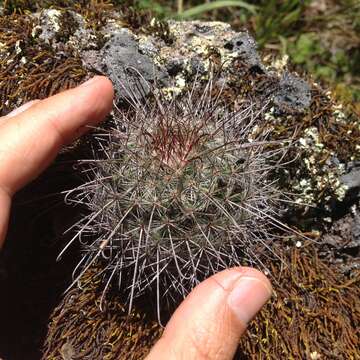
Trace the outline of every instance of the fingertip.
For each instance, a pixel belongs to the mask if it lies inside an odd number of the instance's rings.
[[[271,296],[272,290],[270,282],[262,272],[249,267],[236,267],[219,272],[201,283],[193,290],[175,312],[166,327],[161,339],[152,350],[147,359],[161,359],[170,358],[168,349],[173,349],[177,356],[172,358],[187,358],[192,359],[199,358],[204,355],[210,359],[231,359],[236,350],[240,337],[244,332],[248,323],[256,314]]]
[[[271,296],[273,292],[271,283],[268,277],[261,271],[257,269],[250,267],[241,267],[237,268],[233,268],[235,269],[239,269],[240,272],[242,277],[250,277],[258,280],[265,287],[268,292],[269,296]]]
[[[67,145],[103,121],[112,109],[114,93],[113,85],[107,77],[103,76],[95,76],[84,83],[72,89],[63,92],[42,101],[42,107],[43,118],[46,122],[54,124],[56,128],[62,136],[62,145]],[[41,105],[37,103],[34,107]],[[60,113],[58,109],[62,109]]]
[[[235,283],[239,278],[244,277],[254,278],[262,284],[271,297],[272,291],[272,287],[270,281],[264,273],[254,268],[251,267],[241,266],[238,267],[234,267],[220,272],[213,275],[209,280],[215,280],[224,290],[229,291],[233,288]],[[203,282],[200,286],[204,285],[207,286],[208,282]]]
[[[0,252],[1,250],[6,236],[8,225],[10,211],[11,203],[11,198],[10,194],[0,187],[0,205],[1,203],[0,212]]]
[[[94,77],[96,80],[97,81],[103,82],[104,86],[108,87],[109,91],[110,89],[113,94],[114,90],[114,89],[112,81],[107,77],[105,76],[98,76],[98,75]]]
[[[227,299],[227,304],[241,324],[245,327],[255,316],[270,298],[272,294],[272,289],[271,284],[267,277],[261,272],[252,268],[241,268],[241,276],[234,282],[233,287]]]
[[[82,89],[88,87],[95,87],[95,86],[102,89],[103,94],[113,97],[114,93],[114,89],[113,85],[111,81],[108,77],[100,75],[96,75],[78,86],[76,89]]]
[[[101,117],[102,113],[106,114],[109,113],[112,107],[112,103],[114,96],[114,88],[112,83],[110,79],[105,76],[100,76],[96,75],[80,85],[76,88],[74,90],[78,92],[84,93],[85,91],[89,91],[94,102],[98,102],[97,106],[91,107],[94,109],[98,109],[100,113],[96,115]]]
[[[99,75],[92,77],[93,83],[93,84],[97,84],[97,86],[101,87],[103,91],[103,93],[108,95],[109,97],[113,98],[114,94],[114,89],[113,84],[109,78],[105,76],[97,76]]]
[[[113,103],[114,95],[114,89],[113,84],[110,79],[104,76],[97,76],[98,80],[96,80],[100,83],[104,94],[106,94],[107,97],[106,102],[106,113],[108,113],[111,111]]]

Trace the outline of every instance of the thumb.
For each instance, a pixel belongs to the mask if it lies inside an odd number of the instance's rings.
[[[162,336],[152,349],[146,360],[176,359],[186,359],[231,360],[236,352],[240,337],[244,332],[248,323],[268,300],[272,292],[269,280],[260,272],[254,269],[246,267],[241,267],[222,271],[209,278],[196,287],[183,302],[175,312],[166,327]]]

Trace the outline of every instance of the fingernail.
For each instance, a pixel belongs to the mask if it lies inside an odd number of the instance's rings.
[[[269,299],[272,292],[267,284],[259,279],[254,277],[242,276],[235,284],[233,289],[230,294],[227,301],[229,306],[241,322],[245,325],[251,321]]]
[[[84,87],[88,86],[97,81],[98,77],[96,76],[93,77],[83,83],[78,86],[80,87]]]
[[[37,99],[35,100],[30,101],[15,109],[5,116],[8,117],[13,117],[20,114],[21,113],[25,111],[31,107],[36,103],[40,101],[40,100]]]

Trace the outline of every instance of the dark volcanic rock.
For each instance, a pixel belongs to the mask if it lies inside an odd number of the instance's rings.
[[[127,30],[123,30],[116,33],[107,41],[101,51],[91,51],[83,52],[82,56],[85,66],[95,69],[108,75],[112,81],[117,92],[117,101],[129,97],[135,97],[138,99],[149,94],[149,84],[155,81],[162,82],[168,77],[166,70],[157,66],[149,56],[140,53],[137,41]],[[139,77],[141,86],[139,88]]]
[[[360,269],[360,217],[359,208],[353,205],[351,214],[348,214],[334,223],[328,233],[323,236],[322,243],[330,248],[324,252],[326,257],[331,257],[333,262],[338,263],[344,273],[356,269]]]
[[[265,70],[261,62],[259,55],[257,51],[257,45],[254,39],[246,32],[237,33],[230,41],[225,42],[224,48],[231,51],[236,53],[249,67],[257,67],[263,70]]]
[[[348,165],[348,172],[342,176],[340,180],[341,180],[342,184],[346,187],[347,195],[350,198],[355,198],[360,196],[360,162],[355,162],[357,163],[352,163]]]
[[[309,107],[311,102],[311,96],[310,87],[308,83],[302,79],[298,77],[287,72],[285,72],[282,77],[279,83],[279,88],[274,98],[274,102],[277,107],[281,110],[287,112],[299,111],[303,111]]]

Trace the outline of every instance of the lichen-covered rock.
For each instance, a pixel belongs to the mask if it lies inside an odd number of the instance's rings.
[[[93,30],[86,27],[86,22],[81,15],[71,10],[62,11],[57,9],[46,9],[34,15],[37,20],[37,25],[34,26],[32,30],[32,35],[34,38],[38,38],[55,49],[62,50],[65,44],[70,50],[82,51],[83,50],[97,48],[97,38]]]
[[[264,71],[264,67],[262,63],[259,55],[257,52],[257,45],[254,39],[247,33],[243,32],[237,34],[224,44],[224,48],[231,51],[235,56],[243,59],[249,66],[257,69],[257,71]]]

